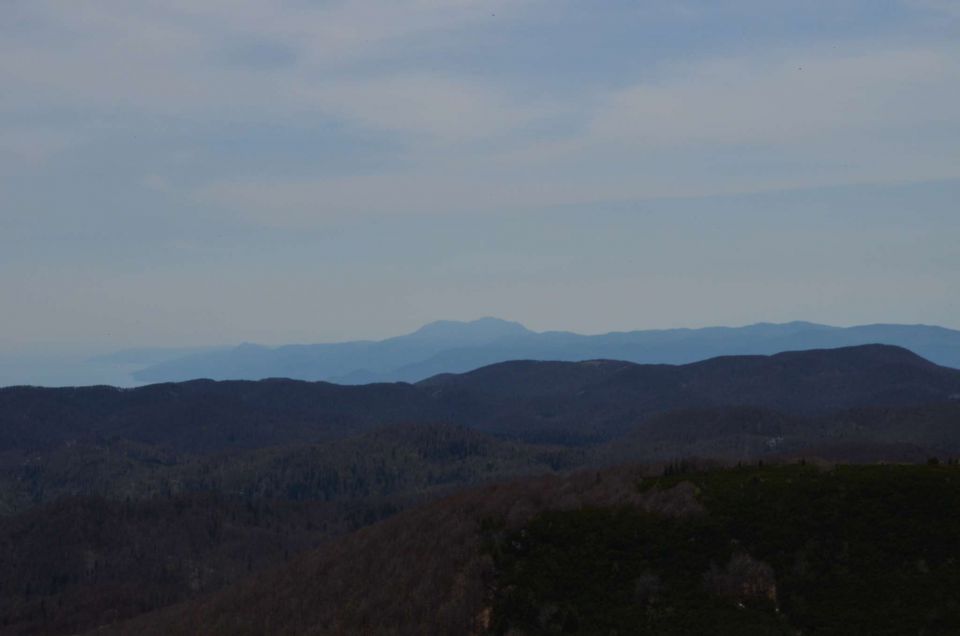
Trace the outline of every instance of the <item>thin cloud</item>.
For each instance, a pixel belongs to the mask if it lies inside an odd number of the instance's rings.
[[[249,221],[282,226],[307,226],[353,215],[464,213],[669,197],[703,196],[858,183],[886,183],[960,177],[954,142],[942,131],[960,128],[960,57],[952,47],[860,48],[856,51],[791,50],[779,52],[775,60],[733,59],[708,60],[663,72],[661,79],[566,104],[584,124],[551,136],[532,139],[515,134],[505,144],[466,154],[457,147],[414,146],[404,167],[380,174],[261,179],[249,176],[212,182],[193,193],[199,200],[238,214]],[[361,124],[453,142],[504,136],[520,127],[557,118],[561,108],[514,107],[492,90],[472,93],[470,87],[421,76],[330,91],[341,115]]]
[[[705,61],[686,69],[677,69],[676,77],[624,89],[609,96],[594,117],[590,133],[599,138],[614,140],[634,140],[661,146],[700,142],[768,144],[804,143],[814,137],[831,136],[845,132],[922,126],[954,119],[953,113],[960,112],[960,66],[956,49],[917,48],[823,55],[820,51],[795,52],[774,62],[753,59]]]
[[[960,19],[960,0],[907,0],[907,5],[913,7],[931,11],[945,15],[954,18]]]
[[[363,313],[372,329],[388,330],[384,311],[370,310],[384,294],[429,318],[457,305],[486,314],[527,303],[531,315],[582,313],[585,326],[603,305],[628,327],[655,305],[663,325],[725,303],[745,315],[763,315],[774,301],[785,319],[817,299],[816,290],[795,289],[775,300],[765,292],[779,281],[757,281],[776,257],[743,243],[758,259],[742,270],[703,258],[701,241],[687,246],[692,279],[706,269],[743,287],[710,297],[707,283],[686,288],[690,303],[680,307],[669,295],[684,282],[669,279],[642,298],[631,284],[660,270],[702,225],[677,221],[675,234],[636,244],[650,229],[634,211],[685,204],[652,199],[701,197],[698,220],[731,216],[720,195],[766,192],[785,218],[809,213],[803,205],[781,212],[793,189],[872,184],[902,193],[886,214],[923,214],[916,193],[929,192],[928,227],[946,243],[955,235],[954,188],[928,182],[960,176],[960,53],[956,41],[956,1],[901,0],[876,11],[868,0],[839,3],[706,2],[580,3],[533,0],[325,0],[321,2],[232,0],[33,1],[6,3],[0,28],[0,259],[0,304],[10,307],[9,342],[50,333],[77,342],[100,333],[167,333],[171,341],[189,336],[208,310],[214,317],[197,340],[253,338],[282,314],[305,340],[338,307],[346,335]],[[872,278],[876,304],[833,310],[854,287],[891,256],[818,248],[821,238],[773,231],[756,245],[797,247],[802,257],[775,272],[800,273],[814,289],[848,274],[828,310],[875,316],[908,304],[891,296],[888,276]],[[914,290],[933,322],[956,321],[956,297],[923,283],[957,270],[953,243],[941,249],[935,269],[914,272],[893,284]],[[840,240],[865,246],[861,226],[876,218],[877,200],[851,208],[841,194],[827,196],[848,219]],[[463,257],[451,241],[476,238],[475,253],[440,292],[425,284]],[[605,226],[604,238],[589,244],[575,228],[561,246],[545,235],[566,225]],[[570,293],[571,276],[595,263],[617,276],[606,286],[592,274]],[[832,255],[829,274],[811,276],[805,264]],[[732,236],[751,231],[758,216],[730,220]],[[932,253],[926,238],[923,251],[904,248],[904,259],[924,260]],[[347,278],[342,287],[312,288],[312,284]],[[505,281],[516,286],[516,296],[502,296]],[[796,305],[783,310],[782,299],[796,295]],[[659,248],[658,258],[634,260]]]

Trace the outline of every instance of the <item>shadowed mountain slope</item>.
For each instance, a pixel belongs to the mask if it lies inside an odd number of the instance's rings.
[[[168,446],[181,451],[205,452],[337,439],[385,425],[413,422],[446,422],[529,441],[573,444],[608,440],[626,432],[651,415],[675,409],[743,405],[762,407],[797,415],[810,415],[859,406],[903,406],[950,400],[960,396],[960,371],[935,365],[906,350],[884,345],[754,356],[724,357],[687,365],[639,365],[617,361],[557,362],[518,361],[498,364],[461,375],[442,375],[414,385],[400,383],[351,386],[284,380],[212,382],[198,381],[121,390],[105,387],[50,389],[19,387],[0,389],[0,451],[40,449],[64,443],[118,439]]]
[[[639,461],[682,466],[684,458],[706,457],[728,462],[822,456],[855,461],[947,459],[960,453],[960,371],[937,366],[903,349],[878,344],[851,348],[722,358],[686,365],[639,365],[620,361],[552,362],[513,361],[458,375],[446,374],[418,383],[351,386],[281,380],[163,384],[128,390],[97,387],[70,389],[11,388],[0,391],[0,547],[4,575],[0,580],[0,633],[71,633],[209,593],[335,536],[464,487],[520,476]],[[486,503],[467,498],[459,512],[427,507],[419,524],[432,514],[435,528],[408,530],[404,524],[353,538],[298,573],[315,579],[307,594],[299,580],[278,579],[249,593],[265,601],[243,600],[236,624],[229,613],[211,619],[214,633],[261,633],[264,626],[245,614],[247,604],[264,610],[277,633],[301,630],[300,615],[323,634],[438,622],[440,634],[481,623],[490,566],[475,552],[477,513],[524,520],[555,501],[603,505],[625,499],[646,507],[622,482],[609,499],[606,478],[591,473],[572,483],[566,477],[541,481],[532,491],[490,488]],[[383,575],[403,584],[375,595],[362,585]],[[390,560],[393,549],[413,555],[426,569]],[[457,552],[454,560],[431,561],[435,550]],[[356,607],[341,608],[343,598],[361,598]],[[407,591],[423,601],[408,602]]]
[[[442,419],[433,401],[414,387],[403,384],[348,386],[287,380],[239,381],[218,382],[199,380],[190,382],[152,385],[134,389],[118,389],[111,387],[60,388],[12,387],[0,390],[0,448],[34,448],[71,441],[93,441],[117,439],[168,445],[177,449],[208,453],[229,448],[250,448],[287,443],[341,438],[386,423]]]
[[[264,449],[202,458],[145,456],[149,449],[72,447],[15,472],[11,481],[0,470],[0,494],[27,485],[27,498],[39,502],[11,516],[0,515],[0,634],[69,634],[210,592],[324,542],[416,504],[467,486],[515,476],[551,472],[541,457],[550,457],[550,450],[496,440],[475,431],[447,426],[416,425],[384,429],[327,444]]]
[[[622,437],[592,449],[589,454],[596,462],[655,461],[692,457],[725,459],[731,461],[754,461],[765,458],[784,458],[822,457],[849,462],[901,461],[922,462],[931,457],[952,457],[960,455],[960,400],[917,406],[893,407],[861,407],[809,417],[790,416],[775,410],[749,406],[728,406],[700,409],[678,409],[648,418]]]
[[[484,430],[532,439],[545,436],[567,441],[595,441],[620,435],[653,414],[678,409],[747,405],[772,409],[795,415],[813,415],[862,405],[898,406],[950,400],[958,396],[959,371],[937,366],[904,349],[882,345],[867,345],[859,347],[784,353],[771,356],[724,357],[687,365],[638,365],[613,361],[570,363],[522,361],[503,363],[460,375],[442,375],[418,384],[469,421],[483,422]]]
[[[301,556],[288,567],[265,573],[194,606],[185,606],[102,631],[107,634],[260,634],[265,633],[368,634],[477,634],[484,621],[485,582],[492,573],[492,559],[482,553],[481,523],[485,519],[502,520],[517,529],[545,508],[630,503],[668,516],[686,516],[701,511],[689,488],[681,487],[670,492],[639,495],[634,486],[638,475],[633,469],[608,470],[599,481],[592,472],[563,477],[548,477],[486,487],[406,512],[375,526],[363,529],[326,549]]]

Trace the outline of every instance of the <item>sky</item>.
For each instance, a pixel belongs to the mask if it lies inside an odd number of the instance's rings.
[[[392,336],[433,320],[500,316],[534,328],[585,332],[799,320],[839,324],[902,322],[960,326],[960,0],[707,1],[367,0],[318,1],[189,0],[5,0],[0,12],[0,352],[110,351],[131,347],[313,342]]]

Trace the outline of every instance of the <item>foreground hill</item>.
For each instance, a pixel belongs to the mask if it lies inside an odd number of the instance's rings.
[[[660,478],[627,468],[524,481],[470,492],[401,514],[214,595],[95,632],[99,634],[478,634],[625,633],[648,634],[868,634],[955,633],[960,629],[960,578],[955,538],[960,531],[960,516],[947,513],[960,503],[960,474],[955,466],[820,467],[789,465],[672,473]]]
[[[469,322],[440,321],[403,336],[383,340],[271,347],[246,344],[235,348],[204,351],[151,363],[156,354],[141,357],[146,366],[133,374],[138,382],[166,382],[205,378],[221,380],[284,377],[314,381],[321,380],[353,384],[402,381],[415,382],[440,373],[460,373],[499,362],[521,359],[577,361],[608,358],[641,363],[684,364],[724,355],[766,355],[793,350],[843,347],[877,343],[901,346],[944,366],[960,367],[960,331],[922,325],[868,325],[842,328],[805,322],[778,324],[764,323],[735,328],[719,327],[621,332],[590,336],[567,332],[532,332],[518,323],[489,318]],[[122,357],[129,364],[133,356]]]
[[[63,498],[13,517],[0,517],[0,635],[73,634],[107,622],[117,621],[213,591],[267,566],[275,565],[305,550],[321,545],[325,540],[356,528],[347,507],[336,503],[251,500],[208,493],[136,500],[123,500],[88,497]]]
[[[567,448],[501,440],[469,429],[445,425],[414,425],[385,428],[342,440],[204,455],[183,455],[152,446],[122,441],[62,446],[0,470],[0,510],[9,515],[0,524],[0,634],[68,634],[209,593],[250,574],[292,559],[297,553],[419,503],[476,484],[585,466],[697,456],[725,458],[731,462],[782,457],[826,457],[863,462],[882,460],[925,462],[932,456],[960,456],[960,401],[927,405],[893,408],[865,407],[807,419],[756,407],[725,407],[673,411],[649,418],[620,440],[588,448]]]
[[[718,458],[728,462],[820,457],[865,462],[883,460],[923,462],[960,456],[960,371],[937,366],[901,348],[874,345],[842,349],[720,358],[687,365],[640,365],[618,361],[500,363],[462,375],[443,374],[417,384],[350,386],[282,380],[164,384],[128,390],[99,387],[69,389],[9,388],[0,393],[0,634],[70,634],[210,594],[289,561],[302,563],[296,555],[404,510],[478,484],[639,461],[652,464],[692,457]],[[477,514],[523,521],[545,507],[629,501],[663,511],[701,509],[688,495],[637,495],[635,473],[611,490],[618,472],[552,478],[521,486],[486,491],[486,501],[468,498],[455,515],[443,508],[420,509],[450,535],[408,534],[402,521],[393,535],[356,535],[410,553],[430,565],[434,549],[461,550],[486,577],[481,587],[464,572],[449,597],[446,561],[420,570],[405,562],[389,567],[406,568],[402,586],[431,601],[395,607],[363,588],[346,588],[327,598],[324,619],[345,633],[369,620],[427,621],[436,601],[443,630],[456,634],[466,612],[480,612],[496,625],[499,600],[474,607],[493,573],[474,549]],[[339,585],[357,586],[354,558],[367,559],[371,579],[390,558],[350,539],[339,548],[355,556],[331,557],[331,573],[316,579],[332,595]],[[343,596],[362,599],[349,615],[339,613]],[[296,594],[297,581],[275,581],[277,592]]]
[[[0,517],[0,634],[69,634],[207,593],[300,552],[413,505],[467,486],[520,475],[552,472],[559,450],[506,442],[458,427],[418,425],[383,429],[327,444],[273,448],[201,458],[159,454],[151,448],[126,444],[64,448],[47,457],[0,472],[0,498],[14,514]]]
[[[641,365],[615,361],[502,363],[460,375],[441,375],[413,385],[399,383],[351,386],[283,380],[214,382],[206,381],[153,385],[135,389],[100,387],[52,389],[21,387],[0,389],[0,452],[32,452],[64,444],[120,439],[197,453],[339,439],[384,425],[414,422],[446,422],[525,441],[573,444],[608,441],[627,432],[652,415],[678,409],[747,405],[778,410],[788,415],[813,415],[862,406],[893,407],[943,402],[960,397],[960,371],[938,366],[904,349],[882,345],[753,356],[724,357],[687,365]]]

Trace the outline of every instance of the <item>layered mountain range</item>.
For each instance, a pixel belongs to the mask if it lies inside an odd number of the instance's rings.
[[[856,407],[897,407],[949,401],[960,396],[960,371],[934,364],[902,348],[883,345],[866,345],[858,347],[783,353],[770,356],[731,356],[683,365],[643,365],[611,359],[574,362],[510,361],[462,374],[441,374],[415,384],[385,383],[354,386],[280,379],[253,382],[197,380],[127,389],[107,387],[58,388],[16,387],[0,389],[0,448],[29,450],[69,442],[120,439],[168,446],[179,451],[198,452],[337,439],[381,426],[417,422],[451,423],[506,437],[538,442],[577,444],[608,441],[651,417],[672,410],[748,405],[800,416],[813,416]]]
[[[790,569],[813,550],[779,523],[815,513],[769,507],[787,490],[827,505],[824,516],[856,504],[866,516],[881,514],[870,493],[895,492],[896,475],[859,472],[842,481],[824,481],[814,472],[744,475],[745,484],[784,482],[758,499],[720,473],[697,487],[729,489],[731,499],[711,503],[683,488],[664,495],[636,490],[645,476],[676,472],[699,457],[718,464],[840,461],[944,463],[960,456],[960,370],[936,364],[902,347],[871,343],[860,346],[714,358],[685,364],[643,364],[613,359],[574,361],[513,360],[417,381],[355,386],[287,379],[179,382],[138,387],[0,388],[0,634],[173,633],[504,633],[518,627],[531,634],[573,630],[586,607],[522,573],[546,566],[536,552],[511,553],[515,535],[546,522],[543,546],[569,539],[563,524],[619,528],[630,536],[649,532],[657,553],[669,553],[674,530],[641,516],[617,521],[617,506],[678,520],[714,507],[716,542],[696,562],[635,564],[626,586],[653,585],[638,598],[658,599],[643,616],[616,590],[594,590],[598,597],[616,599],[610,630],[684,611],[691,602],[727,617],[722,583],[744,567],[768,571],[725,547],[736,542],[783,576],[796,574],[796,600],[785,601],[797,626],[815,625],[825,607],[812,597],[816,579]],[[953,472],[922,471],[903,484],[902,497],[950,487]],[[769,539],[743,534],[740,517],[753,506],[769,515]],[[897,571],[909,585],[920,561],[937,577],[945,576],[926,547],[910,544],[918,556]],[[934,513],[897,499],[905,537]],[[750,618],[770,627],[780,614],[764,610]],[[681,530],[702,537],[703,526],[695,515]],[[553,509],[577,514],[555,522],[539,517]],[[846,557],[841,545],[823,552],[831,564]],[[862,540],[886,556],[881,538],[863,535]],[[602,509],[607,517],[576,516],[582,507]],[[646,467],[625,472],[614,466],[639,463]],[[795,543],[776,551],[786,531]],[[594,561],[562,565],[572,573]],[[622,536],[610,535],[610,550],[622,544]]]
[[[870,325],[842,328],[806,322],[778,324],[762,323],[738,328],[718,327],[691,329],[647,330],[590,335],[567,332],[534,332],[518,323],[488,317],[470,322],[441,321],[429,324],[410,334],[379,341],[364,341],[271,347],[247,344],[232,348],[208,350],[186,355],[173,351],[164,357],[159,351],[122,352],[108,358],[129,365],[141,360],[143,367],[132,374],[138,382],[184,381],[197,378],[222,379],[259,379],[277,377],[355,384],[398,381],[415,382],[440,373],[460,373],[499,362],[522,359],[569,361],[612,359],[641,363],[684,364],[723,355],[768,355],[784,351],[851,346],[877,343],[901,346],[942,365],[960,368],[960,331],[921,325]]]

